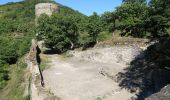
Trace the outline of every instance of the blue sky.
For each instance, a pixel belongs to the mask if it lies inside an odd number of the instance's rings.
[[[14,2],[23,1],[21,0],[0,0],[0,4],[4,4],[10,2]]]
[[[116,7],[120,5],[121,5],[122,1],[123,0],[54,0],[59,3],[67,6],[79,11],[80,12],[86,15],[90,15],[94,12],[98,12],[96,13],[101,14],[105,12],[106,11],[113,11],[115,8]],[[13,2],[22,1],[20,0],[0,0],[0,4],[3,4],[9,2]]]
[[[87,15],[90,15],[94,12],[98,12],[96,13],[101,14],[106,11],[112,11],[116,8],[115,7],[119,6],[122,2],[122,0],[54,0],[57,2],[70,7],[83,13]]]

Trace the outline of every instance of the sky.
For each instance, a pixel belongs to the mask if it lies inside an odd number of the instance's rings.
[[[57,2],[63,5],[70,7],[75,10],[77,10],[82,13],[86,15],[88,15],[88,16],[93,14],[93,12],[98,12],[96,13],[101,14],[105,12],[106,11],[113,11],[116,7],[121,5],[122,1],[123,0],[54,0]],[[8,2],[17,2],[22,0],[0,0],[0,4],[4,4]]]

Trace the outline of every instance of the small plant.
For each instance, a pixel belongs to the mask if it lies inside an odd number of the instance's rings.
[[[95,100],[102,100],[101,97],[96,97]]]
[[[102,32],[98,35],[97,40],[99,42],[111,39],[112,37],[112,33],[106,32]]]
[[[68,57],[73,57],[73,54],[71,54],[67,52],[66,52],[61,55],[61,59],[70,58]]]
[[[41,54],[40,55],[41,60],[40,67],[40,68],[42,71],[48,68],[48,64],[50,61],[49,60],[45,55]]]
[[[61,98],[60,97],[56,97],[56,100],[61,100]]]

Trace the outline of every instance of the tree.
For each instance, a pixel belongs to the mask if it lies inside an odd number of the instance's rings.
[[[170,24],[170,17],[169,19],[170,13],[170,1],[168,0],[151,0],[149,4],[149,15],[146,21],[147,30],[151,33],[153,37],[158,37],[163,35],[166,34],[166,28],[169,28]]]
[[[90,38],[90,42],[92,42],[96,43],[97,41],[96,40],[98,35],[102,30],[102,23],[100,17],[101,16],[96,15],[98,14],[94,12],[92,16],[89,16],[87,26],[86,24],[86,29],[88,33]]]
[[[136,37],[143,37],[145,34],[144,24],[144,20],[147,16],[148,11],[147,10],[147,6],[145,2],[143,2],[136,0],[138,1],[132,2],[124,2],[121,6],[116,9],[116,14],[118,15],[119,25],[118,23],[117,29],[121,30],[122,31],[122,35],[130,35]]]
[[[46,36],[49,31],[51,31],[50,26],[50,19],[48,15],[44,14],[43,14],[38,18],[37,22],[38,26],[36,32],[37,30],[37,38],[40,40],[44,39],[48,36]]]
[[[105,12],[101,17],[102,20],[104,24],[104,28],[103,26],[104,30],[106,30],[112,32],[116,29],[116,24],[117,16],[115,12]]]
[[[163,36],[167,34],[166,29],[169,28],[170,24],[170,17],[169,19],[170,13],[170,1],[168,0],[150,0],[150,1],[147,6],[146,0],[123,0],[123,4],[119,7],[116,10],[116,12],[119,17],[119,19],[120,23],[119,23],[117,28],[121,30],[122,30],[123,35],[130,35],[136,37],[142,37],[144,36],[155,37],[153,38]]]
[[[45,15],[42,15],[38,20],[38,32],[40,33],[37,35],[45,40],[45,45],[49,48],[57,50],[61,52],[66,51],[68,49],[73,49],[75,46],[78,40],[78,29],[77,24],[74,18],[74,16],[64,16],[63,14],[55,13],[50,17],[50,18]]]

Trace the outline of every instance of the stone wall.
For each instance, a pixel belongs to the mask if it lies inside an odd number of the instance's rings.
[[[30,84],[31,88],[30,86],[31,93],[30,96],[31,94],[31,100],[55,100],[55,96],[54,95],[50,93],[50,91],[46,89],[44,85],[43,76],[41,72],[41,70],[39,66],[39,56],[40,50],[38,46],[37,42],[34,38],[32,41],[32,45],[30,49],[30,51],[27,57],[27,65],[29,70],[31,74],[31,86]]]
[[[50,16],[51,16],[53,12],[59,12],[59,6],[55,4],[51,3],[40,3],[36,5],[35,8],[35,14],[37,18],[42,14],[46,14]]]
[[[29,52],[27,57],[26,60],[27,66],[31,74],[31,83],[30,88],[31,94],[30,92],[31,98],[31,100],[55,100],[56,97],[51,93],[50,92],[50,91],[45,88],[45,85],[43,80],[43,76],[41,72],[40,65],[39,67],[40,59],[39,55],[41,51],[40,51],[37,41],[34,39],[32,39],[32,44],[30,48],[30,52]],[[36,20],[35,24],[37,21],[36,21],[38,17],[42,14],[48,14],[46,15],[51,16],[53,12],[59,12],[59,6],[55,5],[57,4],[47,3],[40,3],[35,6],[35,13],[36,17],[35,22]]]

